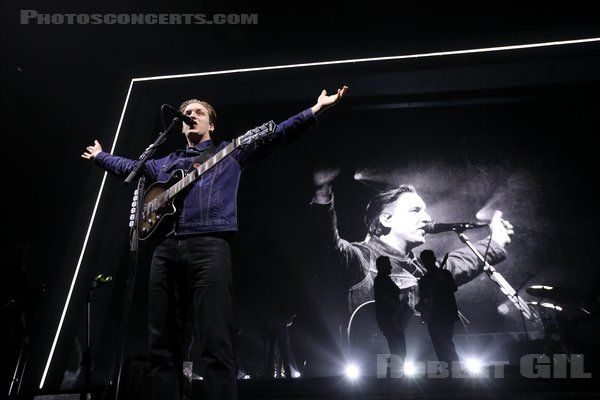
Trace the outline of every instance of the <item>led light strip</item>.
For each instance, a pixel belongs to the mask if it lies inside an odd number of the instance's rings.
[[[76,282],[93,224],[99,204],[107,176],[107,173],[105,172],[96,198],[89,224],[77,264],[75,270],[69,290],[57,329],[43,373],[42,378],[40,382],[39,389],[42,389],[54,354],[68,308],[74,287]],[[132,80],[129,87],[122,112],[120,118],[111,150],[113,154],[116,145],[123,120],[134,82]]]

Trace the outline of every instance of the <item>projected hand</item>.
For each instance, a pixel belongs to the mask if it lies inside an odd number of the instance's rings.
[[[338,175],[340,171],[339,168],[326,168],[315,170],[313,174],[313,180],[315,187],[315,194],[313,200],[316,203],[322,204],[327,203],[332,200],[331,199],[332,190],[331,186],[333,181]]]
[[[494,213],[490,222],[490,228],[492,232],[491,238],[503,247],[507,245],[511,242],[511,237],[514,233],[514,228],[510,222],[502,218],[502,212],[497,210]]]
[[[333,180],[338,176],[340,171],[338,167],[333,168],[325,168],[319,169],[314,171],[313,175],[313,179],[315,186],[322,186],[327,184],[330,185]]]

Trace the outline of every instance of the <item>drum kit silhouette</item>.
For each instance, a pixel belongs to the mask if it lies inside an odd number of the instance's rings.
[[[579,289],[571,287],[561,286],[534,285],[527,288],[526,292],[537,300],[527,302],[531,307],[537,309],[539,318],[544,330],[545,340],[550,341],[555,341],[562,351],[569,352],[574,342],[583,342],[592,341],[597,332],[588,331],[587,327],[591,325],[590,321],[594,322],[591,326],[596,326],[597,317],[592,314],[596,314],[586,308],[586,293]]]

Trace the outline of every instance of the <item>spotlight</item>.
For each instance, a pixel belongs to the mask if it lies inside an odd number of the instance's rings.
[[[356,380],[359,376],[360,378],[360,371],[358,367],[354,364],[350,364],[346,366],[345,370],[345,374],[347,378],[351,380]]]
[[[417,373],[417,366],[412,361],[408,360],[404,362],[404,375],[408,377],[414,377]]]
[[[301,377],[301,373],[297,371],[293,371],[292,373],[292,377],[295,378],[297,378]]]
[[[483,363],[479,360],[474,358],[470,358],[465,361],[466,368],[470,375],[477,375],[481,374],[483,366]]]

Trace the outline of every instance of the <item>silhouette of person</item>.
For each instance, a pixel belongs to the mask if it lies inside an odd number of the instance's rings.
[[[397,286],[391,278],[392,266],[389,258],[385,256],[379,256],[376,261],[377,274],[374,280],[374,290],[376,321],[379,328],[382,332],[386,339],[390,354],[399,355],[403,361],[406,354],[405,332],[405,326],[408,320],[405,316],[411,315],[410,308],[408,304],[408,298],[405,296],[401,299],[402,290]]]
[[[439,362],[445,362],[452,366],[452,361],[460,361],[453,341],[454,324],[458,319],[458,310],[454,293],[457,291],[457,286],[451,272],[444,268],[445,259],[442,263],[442,267],[438,268],[433,250],[425,249],[420,254],[420,258],[427,271],[419,281],[418,286],[421,307],[421,314],[427,325],[428,331]]]
[[[288,327],[291,326],[296,315],[294,309],[293,305],[286,302],[282,302],[277,316],[270,324],[268,336],[269,343],[268,352],[268,378],[292,378],[291,363],[292,356],[289,338],[289,332]]]

